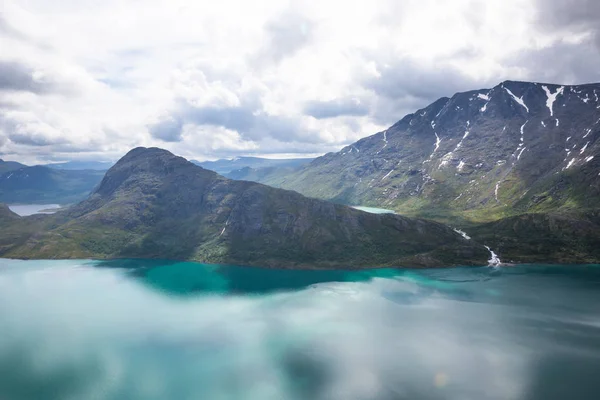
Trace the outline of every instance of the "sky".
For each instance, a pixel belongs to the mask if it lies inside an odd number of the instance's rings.
[[[455,92],[491,87],[507,79],[566,84],[600,82],[600,2],[596,0],[377,0],[334,1],[228,0],[1,0],[0,5],[0,158],[28,163],[74,160],[116,160],[134,146],[160,146],[186,158],[202,160],[254,155],[277,158],[313,156],[336,150],[361,138],[381,131],[407,114]]]

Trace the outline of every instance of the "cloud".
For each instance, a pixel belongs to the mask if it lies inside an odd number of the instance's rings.
[[[286,58],[291,56],[310,43],[315,27],[314,22],[302,15],[289,9],[284,13],[279,15],[267,22],[264,29],[266,37],[264,44],[253,58],[254,62],[260,64],[267,62],[279,62]]]
[[[580,84],[594,82],[600,82],[600,71],[597,67],[600,63],[600,53],[596,44],[588,37],[577,43],[570,43],[563,40],[558,40],[547,46],[534,51],[521,52],[516,56],[506,61],[507,65],[513,65],[517,67],[524,65],[528,67],[526,79],[539,82],[562,84]],[[550,64],[552,68],[547,68]]]
[[[369,110],[368,106],[357,99],[335,99],[337,100],[323,101],[311,101],[306,103],[304,107],[304,113],[318,119],[334,118],[341,116],[363,116],[368,114]]]
[[[376,73],[364,76],[362,81],[364,86],[375,93],[376,102],[372,107],[372,117],[383,124],[391,124],[400,119],[399,115],[411,113],[433,102],[442,97],[451,97],[454,93],[481,88],[488,86],[493,86],[499,82],[483,79],[475,79],[451,65],[441,63],[433,65],[419,64],[409,59],[399,59],[375,65]]]
[[[227,135],[213,156],[280,152],[302,154],[331,151],[376,132],[433,101],[456,92],[492,86],[506,79],[559,81],[565,83],[599,80],[592,66],[599,60],[594,45],[598,30],[596,2],[583,0],[574,3],[556,0],[488,0],[396,2],[389,0],[358,0],[349,8],[345,2],[299,2],[222,0],[208,4],[183,1],[147,0],[142,14],[137,4],[110,0],[82,6],[76,2],[29,2],[25,8],[16,0],[4,0],[0,26],[0,111],[12,113],[15,123],[2,129],[0,151],[26,159],[33,157],[74,157],[71,153],[51,153],[57,149],[84,148],[82,157],[113,157],[135,146],[162,146],[191,154],[193,158],[213,157],[194,144],[209,132]],[[22,124],[31,133],[35,125],[45,128],[24,136]],[[58,135],[67,143],[52,144]],[[166,31],[156,26],[175,27]]]
[[[148,129],[153,138],[159,139],[166,142],[176,142],[181,140],[182,132],[183,125],[181,120],[178,117],[168,116],[167,117],[154,124],[150,125]]]
[[[56,83],[51,81],[40,71],[36,71],[32,68],[21,63],[13,61],[4,61],[0,60],[0,90],[13,91],[27,91],[40,94],[54,91],[58,89]]]
[[[570,32],[579,32],[590,33],[595,40],[597,45],[600,47],[600,3],[595,0],[536,0],[536,4],[538,13],[538,23],[543,27],[549,30],[558,30]]]

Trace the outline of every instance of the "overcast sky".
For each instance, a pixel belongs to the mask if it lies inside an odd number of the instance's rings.
[[[408,113],[455,92],[494,86],[507,79],[569,84],[600,81],[600,0],[357,0],[353,1],[211,0],[2,0],[0,9],[0,158],[30,162],[77,159],[114,160],[136,145],[164,147],[180,155],[201,160],[242,155],[291,156],[314,155],[336,150],[358,139],[384,129]]]

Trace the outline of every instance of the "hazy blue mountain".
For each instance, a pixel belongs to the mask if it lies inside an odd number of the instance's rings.
[[[34,166],[30,167],[24,167],[0,174],[0,202],[7,203],[34,203],[41,204],[54,203],[65,204],[79,201],[87,197],[92,190],[101,180],[104,175],[104,171],[88,170],[75,171],[67,170],[57,170],[41,166]]]
[[[214,171],[222,175],[225,175],[235,170],[247,168],[257,169],[275,167],[292,167],[292,168],[307,164],[313,159],[311,158],[283,159],[273,159],[254,157],[237,157],[232,159],[222,159],[214,161],[210,161],[200,162],[193,159],[191,162],[206,169]]]
[[[0,160],[0,175],[4,174],[4,173],[16,170],[22,168],[27,166],[25,165],[17,162],[11,161],[5,161],[1,159]]]
[[[94,161],[67,161],[69,162],[55,163],[43,165],[52,169],[71,170],[87,170],[85,169],[94,170],[105,171],[109,169],[114,163],[110,162]]]

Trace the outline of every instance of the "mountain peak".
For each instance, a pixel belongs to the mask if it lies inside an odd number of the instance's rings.
[[[160,184],[160,182],[170,176],[192,171],[208,174],[215,174],[193,164],[184,158],[177,156],[166,150],[154,147],[147,148],[143,147],[138,147],[131,150],[124,156],[112,167],[107,172],[104,178],[94,193],[102,196],[111,195],[120,188],[135,187],[142,187],[146,190],[150,190]]]

